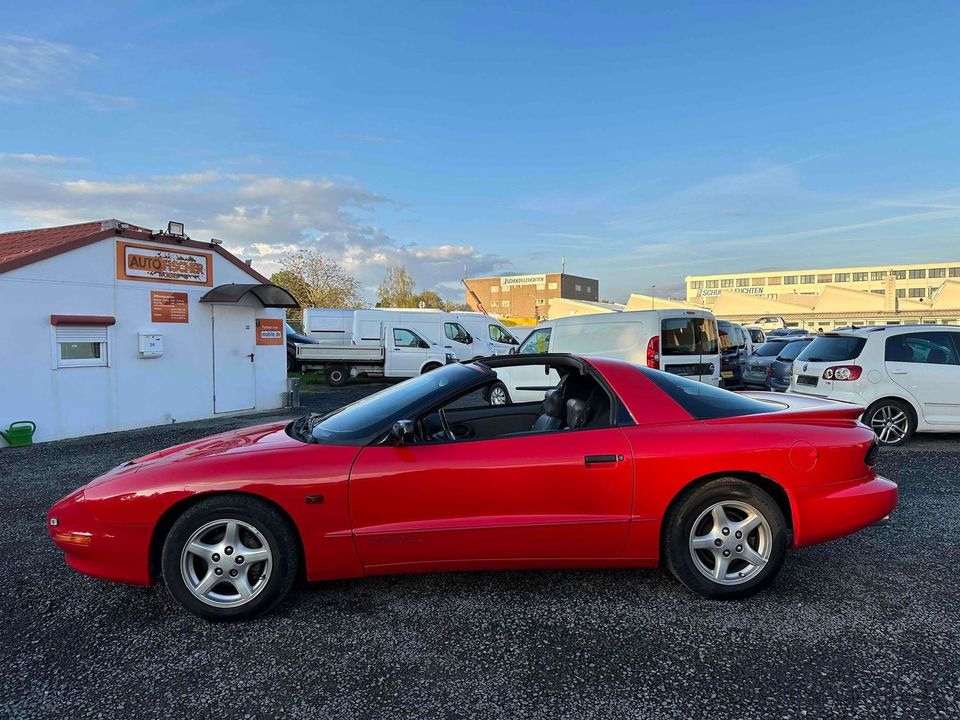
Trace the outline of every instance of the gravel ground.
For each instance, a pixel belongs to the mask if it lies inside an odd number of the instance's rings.
[[[0,588],[0,716],[78,718],[163,717],[501,717],[547,718],[628,717],[659,718],[960,718],[960,582],[959,437],[929,436],[881,454],[880,471],[901,483],[901,504],[890,522],[834,542],[792,553],[773,588],[746,602],[718,603],[699,599],[659,571],[541,571],[404,576],[324,583],[299,589],[272,615],[241,625],[210,625],[178,609],[161,586],[145,589],[100,582],[69,570],[45,533],[44,512],[57,498],[123,460],[182,441],[264,420],[264,416],[205,421],[46,444],[29,449],[0,451],[0,554],[6,568]],[[331,409],[381,386],[370,384],[304,394],[305,405],[317,411]]]

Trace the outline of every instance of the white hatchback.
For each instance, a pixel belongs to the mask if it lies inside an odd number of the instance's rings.
[[[900,445],[915,432],[960,432],[960,326],[913,325],[909,326],[878,326],[825,334],[815,338],[794,361],[790,392],[856,403],[866,407],[861,420],[874,430],[883,445]]]

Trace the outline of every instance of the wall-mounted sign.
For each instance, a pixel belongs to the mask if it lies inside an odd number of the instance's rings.
[[[718,296],[724,292],[731,292],[744,294],[761,295],[765,294],[765,288],[762,286],[755,286],[751,287],[723,288],[699,289],[696,292],[696,297],[713,297]]]
[[[206,253],[198,252],[182,247],[159,248],[117,241],[117,279],[211,286],[213,282],[212,271],[212,256]]]
[[[151,305],[151,321],[155,323],[187,323],[189,319],[189,309],[188,294],[184,292],[151,291],[150,295]]]
[[[521,285],[541,285],[546,283],[546,274],[539,274],[537,275],[509,276],[501,277],[500,282],[501,286]]]
[[[284,344],[284,335],[283,320],[277,319],[256,319],[256,345],[280,345]]]

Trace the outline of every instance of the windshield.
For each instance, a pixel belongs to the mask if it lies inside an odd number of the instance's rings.
[[[336,444],[349,444],[356,441],[368,441],[371,436],[388,428],[397,420],[406,419],[411,412],[460,390],[479,379],[483,371],[475,366],[452,364],[409,379],[351,404],[319,421],[313,428],[312,437],[316,442]]]
[[[754,350],[754,355],[762,357],[774,357],[778,355],[784,347],[785,343],[783,342],[767,342]]]
[[[802,340],[804,341],[791,342],[786,345],[778,355],[779,360],[791,361],[795,360],[797,356],[810,342],[810,340]]]
[[[816,338],[797,356],[797,360],[812,362],[831,362],[851,360],[858,357],[866,342],[866,338],[853,336],[826,335]]]

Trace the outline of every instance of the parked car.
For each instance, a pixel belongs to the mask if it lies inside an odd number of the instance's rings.
[[[750,388],[766,389],[769,369],[770,365],[788,342],[788,338],[778,337],[771,338],[768,336],[767,342],[754,349],[753,353],[748,358],[742,376],[743,385]]]
[[[302,368],[300,363],[297,359],[297,352],[296,348],[297,344],[317,344],[316,340],[303,334],[299,333],[287,323],[285,323],[285,330],[287,361],[287,371],[300,372]]]
[[[765,340],[765,336],[764,332],[761,328],[757,327],[745,327],[744,329],[749,333],[751,340],[754,345],[758,345],[762,344]]]
[[[915,432],[960,432],[960,326],[915,325],[911,326],[879,326],[817,336],[797,357],[794,364],[790,388],[792,392],[856,403],[864,407],[863,421],[874,430],[883,445],[901,445]]]
[[[748,358],[752,354],[753,344],[751,337],[742,326],[728,321],[718,320],[717,325],[721,343],[721,377],[720,386],[727,388],[737,388],[742,386],[742,374]]]
[[[677,374],[716,386],[720,380],[720,364],[719,339],[715,318],[710,312],[701,310],[645,310],[566,317],[544,322],[533,328],[519,347],[518,354],[566,353],[616,358]],[[537,401],[546,389],[554,386],[558,379],[555,374],[544,377],[528,364],[501,371],[501,382],[491,388],[490,402],[494,404]]]
[[[788,395],[780,403],[747,397],[672,374],[613,359],[546,354],[506,356],[453,364],[395,385],[333,413],[240,429],[146,455],[117,467],[56,503],[47,514],[48,531],[72,568],[104,579],[146,585],[162,577],[173,598],[189,611],[211,620],[246,619],[276,606],[299,576],[311,581],[442,570],[590,567],[667,567],[684,585],[710,599],[744,598],[771,584],[783,565],[787,547],[798,548],[846,535],[885,517],[897,504],[897,485],[875,473],[877,439],[857,419],[859,407]],[[552,372],[559,381],[536,402],[490,406],[481,399],[503,370],[536,365],[541,378]]]
[[[791,382],[793,362],[798,354],[812,341],[814,337],[803,337],[795,340],[791,339],[785,343],[780,351],[768,367],[767,388],[774,391],[784,392],[788,390]]]
[[[786,327],[786,323],[782,316],[763,316],[752,322],[751,325],[759,327],[764,331],[768,331]]]
[[[771,331],[766,334],[767,339],[782,337],[799,337],[809,335],[808,331],[800,328],[780,328]]]

